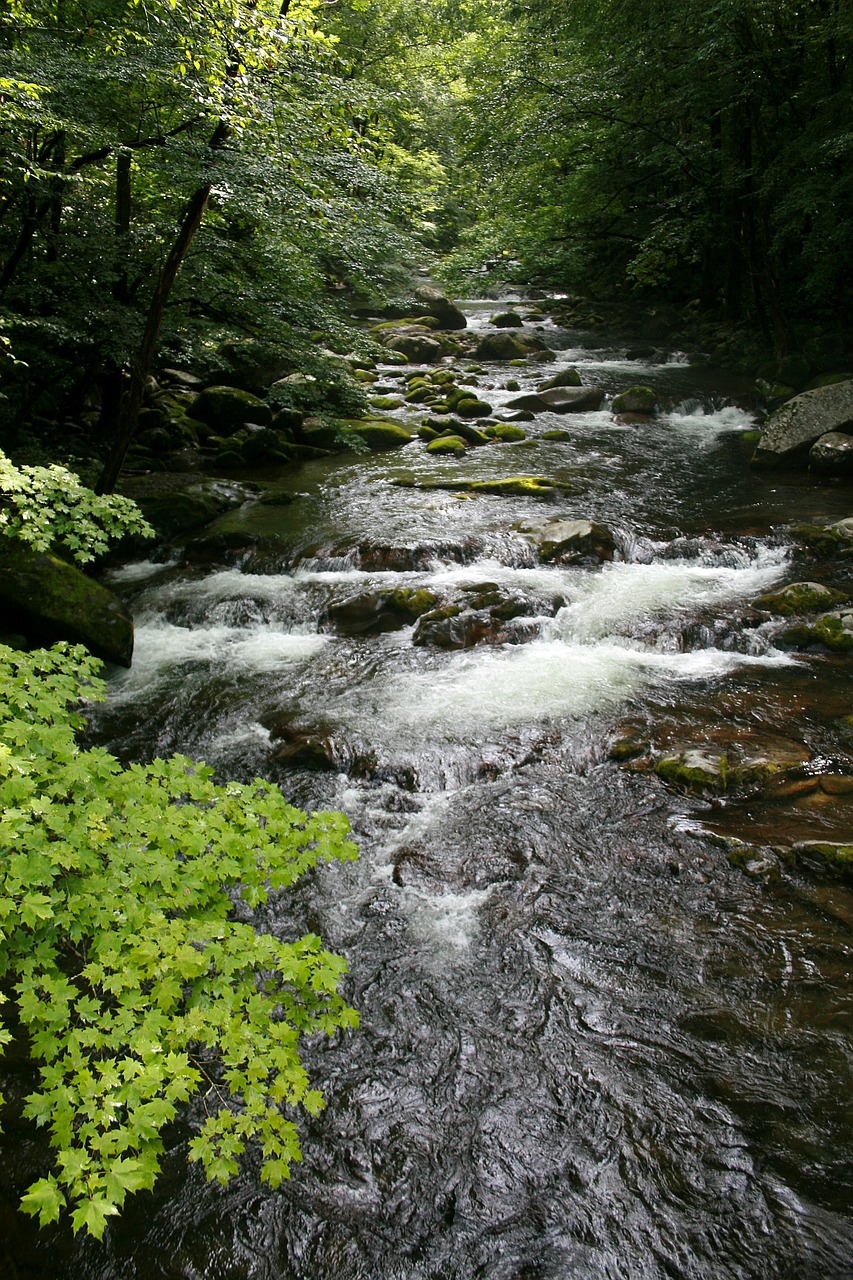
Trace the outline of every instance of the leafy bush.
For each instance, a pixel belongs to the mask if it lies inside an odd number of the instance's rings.
[[[115,495],[101,496],[84,486],[77,475],[59,465],[24,467],[16,467],[0,450],[0,534],[26,542],[38,552],[56,546],[69,553],[77,563],[84,564],[107,551],[110,541],[128,535],[153,536],[154,532],[131,499]]]
[[[61,646],[24,655],[0,645],[0,946],[0,1000],[11,1001],[41,1080],[25,1102],[25,1117],[49,1129],[55,1169],[28,1188],[21,1205],[47,1225],[69,1207],[73,1227],[101,1238],[108,1217],[119,1212],[128,1194],[154,1185],[163,1148],[162,1130],[193,1095],[200,1095],[207,1116],[190,1145],[190,1160],[201,1162],[209,1178],[227,1182],[250,1139],[262,1147],[261,1177],[275,1188],[300,1156],[296,1126],[282,1108],[301,1105],[314,1114],[324,1105],[321,1093],[311,1087],[298,1053],[299,1037],[358,1024],[336,990],[346,965],[310,934],[288,943],[234,919],[235,902],[254,908],[319,861],[355,857],[343,814],[298,812],[270,782],[214,784],[211,769],[179,756],[125,768],[105,750],[81,748],[79,699],[104,697],[96,660],[79,647]]]

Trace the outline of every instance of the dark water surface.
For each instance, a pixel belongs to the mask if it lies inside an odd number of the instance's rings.
[[[705,829],[731,816],[610,761],[614,730],[627,716],[650,725],[674,713],[701,738],[707,725],[727,716],[735,734],[759,721],[807,744],[816,758],[832,748],[833,720],[852,710],[849,660],[794,656],[776,647],[777,632],[747,620],[749,602],[773,585],[804,576],[785,530],[792,521],[831,521],[853,513],[849,490],[752,474],[744,434],[755,422],[719,385],[670,352],[644,362],[548,325],[535,329],[560,353],[557,366],[488,369],[478,392],[499,408],[510,376],[527,388],[567,364],[611,394],[639,381],[658,388],[671,407],[648,425],[619,425],[609,411],[529,423],[532,444],[490,445],[456,461],[436,461],[419,442],[397,453],[310,465],[280,481],[301,495],[291,506],[243,509],[246,548],[225,553],[203,539],[177,551],[171,563],[128,566],[117,578],[139,620],[134,670],[116,675],[93,732],[123,759],[177,750],[205,757],[225,774],[274,776],[300,806],[344,808],[361,844],[358,863],[321,869],[265,912],[260,923],[288,938],[311,927],[349,960],[346,996],[362,1013],[360,1030],[308,1048],[307,1061],[329,1104],[320,1119],[302,1123],[304,1161],[279,1193],[261,1188],[252,1167],[222,1190],[187,1168],[181,1130],[154,1195],[137,1196],[100,1245],[35,1231],[7,1206],[7,1276],[95,1280],[647,1280],[668,1277],[835,1280],[853,1275],[853,1116],[851,1112],[851,891],[792,872],[766,883],[735,870]],[[343,637],[325,623],[331,605],[395,586],[423,587],[450,601],[486,591],[524,600],[526,610],[500,642],[453,651],[412,644],[412,629]],[[596,518],[616,532],[619,555],[605,567],[542,566],[524,530],[555,516]],[[539,474],[567,487],[555,502],[395,487],[393,479],[449,479],[460,472],[475,480]],[[269,729],[282,722],[322,738],[334,767],[318,774],[277,762]],[[39,1157],[22,1132],[14,1131],[3,1153],[22,1181]],[[745,840],[756,823],[772,844],[774,815],[742,810],[731,821]],[[805,834],[839,825],[837,810],[803,811]],[[469,304],[474,329],[505,304]],[[539,438],[557,425],[572,432],[567,443]]]

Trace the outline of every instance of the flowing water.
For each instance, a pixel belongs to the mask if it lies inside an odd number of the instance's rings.
[[[772,586],[804,575],[784,526],[851,515],[849,491],[749,472],[751,413],[675,353],[640,360],[543,323],[534,329],[559,353],[557,366],[488,367],[478,391],[499,410],[511,376],[525,389],[566,365],[611,394],[637,382],[655,386],[669,407],[651,423],[619,423],[609,412],[536,417],[526,441],[471,450],[462,460],[437,460],[418,442],[397,453],[327,460],[278,479],[299,496],[291,505],[248,504],[221,529],[189,540],[167,562],[131,564],[114,576],[138,618],[134,668],[115,677],[93,732],[125,760],[178,750],[206,758],[225,775],[274,777],[300,806],[344,808],[361,846],[358,863],[321,868],[264,912],[259,923],[289,938],[311,927],[349,960],[345,994],[361,1013],[360,1030],[308,1047],[306,1058],[329,1103],[321,1118],[302,1122],[304,1161],[279,1193],[261,1188],[252,1166],[222,1190],[187,1168],[180,1131],[155,1194],[135,1198],[101,1244],[28,1234],[14,1218],[13,1275],[118,1280],[650,1280],[665,1277],[836,1280],[853,1275],[853,1117],[851,1113],[851,891],[795,871],[765,882],[730,867],[715,831],[728,826],[746,840],[758,817],[746,807],[683,795],[610,759],[612,739],[626,718],[651,732],[669,716],[700,741],[724,720],[734,738],[758,724],[804,742],[814,764],[842,768],[832,723],[851,708],[848,662],[778,648],[778,628],[750,619],[748,603]],[[511,602],[497,633],[466,649],[413,644],[413,627],[351,634],[334,625],[336,606],[403,587],[429,590],[443,603]],[[540,563],[532,530],[553,517],[597,519],[615,533],[614,562],[563,567]],[[402,487],[393,481],[450,481],[461,473],[474,480],[538,474],[561,486],[553,500]],[[839,807],[799,813],[806,836],[845,821]],[[321,770],[282,748],[306,740],[322,746]],[[480,330],[504,303],[469,303],[470,327]],[[541,439],[554,426],[567,429],[569,440]]]

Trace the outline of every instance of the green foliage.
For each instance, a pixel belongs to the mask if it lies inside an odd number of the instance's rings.
[[[355,857],[342,814],[299,812],[268,782],[214,784],[211,769],[179,756],[126,768],[102,749],[81,749],[77,735],[84,723],[78,700],[104,696],[95,661],[83,649],[64,646],[23,655],[0,645],[0,809],[0,980],[39,1069],[39,1085],[25,1101],[25,1116],[49,1130],[55,1169],[28,1188],[21,1205],[45,1225],[70,1208],[73,1228],[100,1237],[129,1194],[153,1186],[163,1149],[162,1130],[195,1095],[207,1115],[190,1145],[190,1159],[201,1163],[209,1179],[228,1181],[249,1141],[262,1149],[261,1178],[276,1188],[299,1157],[298,1131],[287,1110],[300,1105],[314,1115],[324,1104],[299,1061],[299,1038],[358,1024],[336,990],[346,966],[311,934],[288,943],[234,919],[235,904],[254,909],[319,861]]]
[[[84,564],[105,553],[111,541],[130,535],[150,537],[155,533],[132,500],[118,495],[99,496],[81,483],[77,475],[58,465],[16,468],[0,450],[0,536],[8,536],[27,543],[38,552],[54,547],[70,554],[77,563]]]

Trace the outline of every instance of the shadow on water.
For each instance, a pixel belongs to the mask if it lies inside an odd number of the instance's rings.
[[[667,725],[736,738],[773,726],[841,759],[832,726],[851,701],[847,661],[791,657],[749,615],[750,600],[798,571],[784,525],[850,515],[846,491],[760,477],[747,469],[750,411],[693,387],[682,364],[628,360],[624,350],[582,347],[574,334],[548,334],[561,359],[611,391],[636,381],[671,389],[673,405],[651,424],[621,425],[607,411],[573,417],[567,441],[541,438],[560,419],[537,417],[526,442],[480,450],[448,465],[414,444],[398,455],[305,467],[294,505],[244,514],[245,542],[196,542],[170,565],[129,568],[123,582],[139,620],[134,670],[116,676],[91,731],[125,760],[175,750],[204,756],[225,774],[274,776],[298,805],[343,807],[361,844],[358,863],[319,869],[259,914],[258,924],[287,938],[312,928],[349,961],[346,996],[362,1013],[359,1031],[309,1046],[305,1058],[328,1099],[325,1113],[302,1123],[304,1161],[279,1193],[261,1189],[252,1164],[225,1189],[209,1185],[185,1163],[187,1132],[175,1126],[164,1174],[154,1193],[135,1197],[100,1245],[53,1229],[38,1234],[13,1208],[14,1196],[41,1168],[45,1153],[13,1119],[5,1136],[4,1275],[25,1280],[467,1280],[841,1280],[853,1271],[850,964],[853,899],[847,887],[796,872],[755,881],[727,863],[719,833],[777,829],[757,802],[677,794],[653,774],[622,769],[608,757],[615,729],[628,716],[652,737]],[[397,588],[425,590],[465,611],[498,599],[503,630],[464,648],[413,644],[413,628],[348,634],[331,625],[336,605]],[[612,565],[541,565],[528,530],[556,517],[600,519],[618,536]],[[543,474],[562,486],[552,502],[395,487],[393,479],[449,480],[461,465],[472,478]],[[496,366],[481,377],[481,391],[500,408],[510,371],[526,388],[543,374]],[[307,771],[283,751],[302,735],[322,744],[324,768]],[[830,820],[803,810],[804,831]]]

